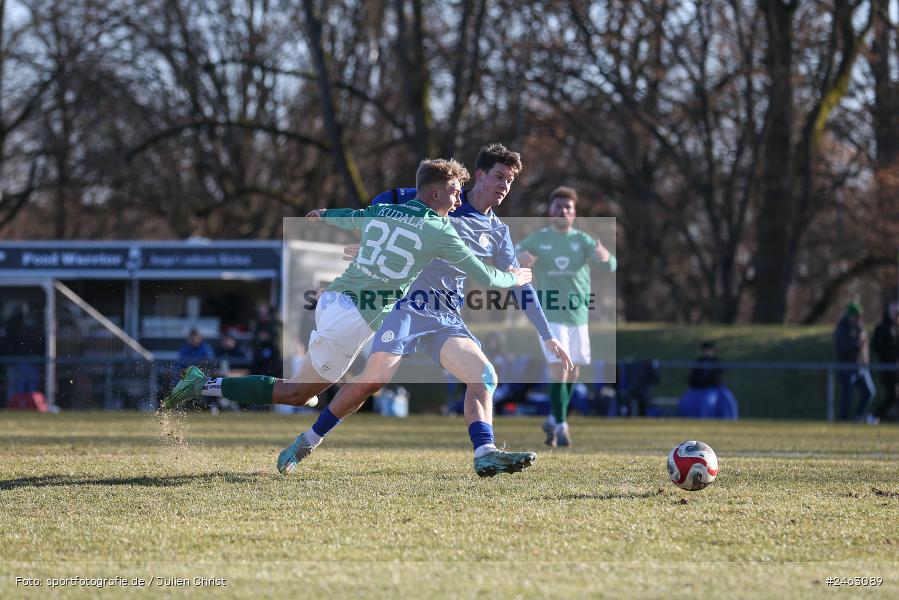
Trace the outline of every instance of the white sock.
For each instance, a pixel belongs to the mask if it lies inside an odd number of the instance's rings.
[[[305,439],[312,444],[316,446],[321,443],[323,437],[318,435],[311,427],[309,430],[303,433]]]
[[[493,444],[485,444],[478,447],[474,452],[474,457],[479,458],[494,450],[496,450],[496,446]]]
[[[557,425],[556,420],[553,414],[551,412],[547,417],[547,421],[546,421],[549,426],[554,427]]]
[[[562,423],[555,426],[555,431],[559,432],[568,430],[568,425],[567,421]]]
[[[205,384],[201,393],[202,396],[222,398],[222,394],[221,387],[223,378],[209,378]]]

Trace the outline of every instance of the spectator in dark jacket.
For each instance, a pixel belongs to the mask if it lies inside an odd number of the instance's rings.
[[[277,315],[275,308],[270,304],[265,303],[257,305],[257,319],[254,327],[253,336],[254,341],[259,339],[262,332],[267,332],[270,339],[273,345],[279,348],[281,343],[283,326]]]
[[[876,327],[873,334],[870,347],[880,363],[889,364],[899,366],[899,303],[893,302],[885,310],[882,320]],[[886,418],[891,407],[897,404],[897,382],[899,382],[899,372],[885,370],[880,372],[881,382],[885,390],[884,398],[876,410],[875,417],[882,420]]]
[[[701,355],[695,360],[702,366],[696,366],[691,370],[688,381],[689,389],[681,398],[678,405],[678,415],[690,418],[712,418],[734,420],[738,418],[738,408],[736,399],[730,390],[722,382],[722,370],[718,365],[718,359],[714,342],[705,340],[701,345]]]
[[[27,306],[25,310],[18,309],[14,311],[4,325],[0,353],[23,358],[29,358],[38,356],[44,351],[43,335],[38,326],[27,317]],[[7,401],[17,394],[26,394],[40,390],[40,375],[37,362],[10,363],[7,367]]]
[[[249,355],[245,352],[234,335],[227,331],[222,334],[215,351],[216,357],[219,363],[219,372],[224,376],[236,376],[235,373],[240,373],[244,372],[249,373],[250,359]]]
[[[251,372],[258,375],[265,375],[278,378],[282,376],[283,365],[280,349],[272,337],[270,331],[264,329],[259,331],[255,340],[253,357],[251,367]]]
[[[861,395],[854,417],[857,420],[864,420],[869,411],[870,405],[875,395],[875,388],[867,365],[869,364],[867,337],[863,324],[861,305],[852,301],[847,307],[845,314],[838,323],[834,332],[837,360],[844,365],[838,371],[838,378],[840,382],[840,420],[849,420],[853,389],[858,389]]]
[[[717,367],[718,360],[714,343],[710,341],[704,341],[701,345],[701,354],[695,361],[705,364],[701,367],[696,367],[692,369],[689,376],[688,383],[691,388],[711,388],[721,385],[721,380],[722,370]]]

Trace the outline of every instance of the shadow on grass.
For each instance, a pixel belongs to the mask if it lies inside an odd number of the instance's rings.
[[[666,493],[660,487],[658,490],[638,493],[631,493],[615,492],[603,494],[588,494],[584,493],[576,494],[564,494],[549,496],[550,495],[533,497],[532,500],[566,501],[579,500],[606,500],[629,499],[645,499],[660,496]]]
[[[7,480],[0,481],[0,490],[8,490],[22,488],[56,487],[93,485],[106,486],[172,487],[199,482],[219,482],[241,484],[259,482],[261,478],[268,476],[223,472],[214,472],[199,474],[163,476],[149,476],[122,478],[91,478],[75,477],[64,475],[48,475]]]

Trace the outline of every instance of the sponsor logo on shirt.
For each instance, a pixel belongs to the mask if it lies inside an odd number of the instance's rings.
[[[548,244],[542,244],[538,247],[542,250],[551,250],[552,248],[552,246]]]

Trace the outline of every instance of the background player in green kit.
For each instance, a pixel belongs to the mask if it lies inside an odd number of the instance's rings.
[[[453,160],[424,160],[416,172],[417,199],[401,205],[376,205],[363,209],[316,209],[307,215],[308,220],[362,231],[361,248],[356,260],[329,287],[316,306],[316,328],[310,336],[307,356],[296,382],[261,376],[207,379],[198,367],[189,367],[163,404],[168,409],[198,396],[225,397],[242,404],[277,404],[303,405],[342,377],[396,302],[405,295],[412,281],[434,257],[440,256],[485,285],[504,288],[523,285],[531,280],[530,270],[522,267],[502,272],[481,262],[463,242],[447,218],[447,214],[461,204],[461,185],[470,177],[465,167]],[[320,420],[336,419],[327,408],[321,413]]]
[[[571,446],[571,440],[567,419],[567,414],[573,386],[579,375],[579,366],[592,363],[588,325],[589,296],[591,288],[590,265],[603,265],[614,272],[617,267],[617,259],[599,241],[573,227],[576,211],[577,194],[573,188],[563,186],[555,189],[550,195],[549,214],[550,225],[531,234],[518,245],[518,256],[521,267],[532,267],[534,276],[534,286],[538,291],[554,337],[562,344],[576,366],[572,372],[564,370],[556,355],[543,346],[543,351],[549,364],[551,412],[544,426],[547,444],[551,446]]]

